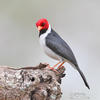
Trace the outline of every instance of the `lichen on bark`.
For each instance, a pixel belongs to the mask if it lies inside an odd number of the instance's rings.
[[[0,100],[60,100],[62,94],[60,85],[61,83],[61,78],[65,76],[64,72],[65,70],[65,68],[63,66],[55,71],[51,70],[47,67],[49,65],[47,64],[41,64],[41,62],[38,66],[34,67],[27,67],[15,69],[11,67],[5,66],[1,66],[0,69]]]

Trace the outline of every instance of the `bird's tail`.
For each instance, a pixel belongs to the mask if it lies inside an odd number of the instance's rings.
[[[77,69],[82,78],[84,82],[86,87],[89,89],[90,89],[90,88],[86,79],[83,73],[78,66]]]

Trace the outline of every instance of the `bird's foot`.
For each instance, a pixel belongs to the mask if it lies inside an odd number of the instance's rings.
[[[65,67],[63,66],[59,67],[58,66],[57,71],[60,73],[65,71]]]
[[[53,71],[57,73],[59,72],[53,67],[50,67],[50,65],[48,65],[48,68]]]

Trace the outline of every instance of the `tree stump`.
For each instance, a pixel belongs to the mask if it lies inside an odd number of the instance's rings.
[[[0,69],[0,100],[60,100],[61,96],[62,95],[60,86],[61,82],[61,78],[65,76],[64,72],[65,70],[65,68],[63,66],[55,71],[51,70],[47,67],[49,65],[47,64],[41,64],[41,62],[38,66],[34,67],[27,67],[15,69],[7,66],[1,66]]]

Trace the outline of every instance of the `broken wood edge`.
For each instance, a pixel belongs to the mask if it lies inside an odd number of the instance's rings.
[[[0,69],[3,69],[1,70],[5,72],[1,72],[0,77],[0,100],[60,100],[62,94],[60,86],[61,82],[61,80],[65,75],[64,73],[65,69],[63,65],[62,67],[55,69],[58,71],[56,72],[52,70],[47,67],[48,65],[49,64],[44,64],[40,63],[38,66],[34,67],[26,67],[20,68],[4,67],[0,67]],[[16,82],[17,83],[12,83],[12,86],[9,86],[10,82],[12,82],[12,80]],[[39,79],[39,82],[35,83],[34,82],[35,79],[36,78]],[[20,84],[21,86],[19,87],[16,86],[16,84]],[[36,70],[38,74],[34,74],[35,71],[36,73]],[[26,80],[29,80],[29,82],[28,84]],[[19,80],[23,81],[22,82],[21,84]],[[16,77],[12,75],[14,75],[15,73]],[[39,73],[40,75],[42,77],[39,77]],[[20,70],[20,74],[19,76],[19,72]],[[14,91],[13,94],[12,93],[12,91]],[[30,84],[27,86],[25,85]],[[18,82],[16,81],[17,79],[18,81]],[[21,89],[22,87],[23,91]],[[15,96],[13,96],[14,93]],[[31,75],[32,77],[30,78]],[[46,78],[43,77],[45,76]],[[42,72],[43,70],[43,74]],[[35,78],[34,77],[33,76],[35,76]],[[4,81],[4,85],[3,83]],[[3,89],[2,87],[3,85]],[[29,74],[26,74],[27,73]],[[20,77],[22,78],[19,78]],[[33,82],[30,82],[31,81]],[[19,95],[21,96],[18,96]]]

